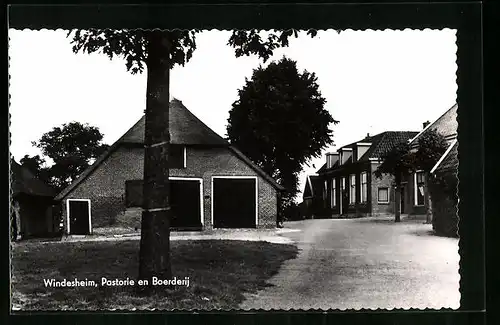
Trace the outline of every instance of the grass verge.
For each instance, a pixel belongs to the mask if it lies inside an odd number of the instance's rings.
[[[180,310],[210,310],[217,309],[226,310],[236,308],[243,299],[244,292],[254,292],[266,286],[266,281],[277,272],[283,261],[296,257],[298,251],[295,246],[262,242],[216,240],[201,240],[197,241],[171,241],[171,256],[173,276],[182,279],[189,276],[189,286],[165,286],[161,291],[149,296],[138,295],[135,286],[101,286],[101,278],[114,279],[137,279],[139,241],[61,243],[24,243],[13,246],[12,255],[12,302],[15,309],[35,311],[54,310],[108,310],[112,309],[125,310],[135,309]],[[76,278],[80,280],[94,280],[99,285],[82,287],[47,287],[44,283],[44,279],[66,280],[71,281]]]

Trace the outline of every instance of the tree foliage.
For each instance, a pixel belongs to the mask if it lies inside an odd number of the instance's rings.
[[[381,164],[377,168],[374,173],[377,178],[381,178],[385,174],[389,174],[395,177],[397,184],[401,182],[403,176],[407,174],[415,169],[415,163],[414,156],[410,152],[410,145],[406,142],[401,142],[390,149],[384,153],[381,157]]]
[[[325,108],[326,101],[320,92],[316,75],[307,71],[300,73],[297,68],[295,61],[283,58],[277,62],[272,62],[265,68],[261,66],[254,70],[251,80],[247,79],[245,85],[238,92],[239,98],[233,104],[229,114],[227,132],[230,142],[241,150],[254,162],[286,188],[290,196],[294,196],[298,191],[298,174],[302,169],[304,164],[314,157],[319,157],[322,149],[333,143],[332,132],[329,128],[330,123],[338,123]]]
[[[70,122],[59,127],[54,127],[51,131],[44,133],[38,142],[37,140],[31,143],[42,151],[43,157],[36,155],[32,157],[26,155],[20,161],[22,165],[28,167],[37,176],[55,188],[60,190],[67,186],[73,181],[98,157],[108,148],[108,145],[102,143],[103,136],[97,127],[77,122]],[[48,166],[46,158],[50,158],[54,164]]]
[[[160,33],[162,38],[162,51],[157,55],[166,60],[169,68],[179,65],[184,66],[192,57],[196,49],[196,35],[201,31],[197,29],[185,30],[122,30],[100,29],[91,29],[87,30],[70,30],[67,36],[71,38],[73,53],[102,53],[111,59],[118,57],[125,59],[126,63],[126,69],[133,74],[145,72],[148,54],[147,47],[151,33]],[[233,31],[227,44],[234,48],[236,57],[256,55],[265,62],[271,57],[276,49],[288,46],[290,37],[298,37],[298,30],[291,29],[268,32],[263,32],[257,29]],[[317,31],[312,29],[307,31],[308,35],[315,38]]]
[[[156,53],[158,57],[165,61],[167,66],[170,68],[177,64],[182,66],[190,60],[196,48],[196,34],[200,31],[196,30],[145,31],[147,30],[107,30],[92,29],[88,30],[76,30],[68,32],[68,37],[72,37],[73,52],[77,53],[81,52],[90,54],[96,52],[106,55],[110,60],[116,57],[124,58],[126,62],[126,69],[133,74],[142,73],[145,69],[148,56],[147,46],[150,33],[160,33],[162,40],[159,53]]]
[[[414,160],[415,168],[428,172],[432,171],[431,170],[439,160],[449,146],[444,136],[434,130],[428,130],[420,136],[418,140],[418,148],[414,155]]]
[[[50,178],[49,174],[50,168],[46,166],[46,162],[44,158],[39,155],[32,156],[26,155],[20,160],[20,164],[25,167],[35,175],[35,177],[47,183],[50,183]]]

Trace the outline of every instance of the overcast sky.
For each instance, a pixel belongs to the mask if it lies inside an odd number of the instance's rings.
[[[297,39],[292,39],[289,47],[276,51],[272,60],[280,59],[284,55],[296,61],[299,69],[316,73],[321,92],[327,101],[326,108],[340,123],[332,127],[336,147],[327,148],[323,153],[363,138],[367,134],[399,130],[420,131],[425,120],[434,120],[456,102],[456,43],[455,30],[441,30],[367,31],[319,32],[315,39],[301,33]],[[29,31],[9,30],[11,141],[11,152],[18,162],[25,154],[34,155],[40,152],[30,144],[55,127],[73,120],[99,127],[104,136],[105,143],[112,144],[140,118],[145,108],[146,75],[133,75],[127,72],[122,59],[110,60],[103,54],[74,54],[65,31]],[[228,113],[232,103],[237,99],[237,92],[261,61],[255,57],[236,58],[233,49],[226,44],[231,32],[219,31],[204,31],[197,36],[197,49],[186,67],[174,67],[171,76],[171,96],[179,99],[199,118],[221,136],[225,136]],[[312,173],[322,165],[324,156],[311,162],[314,166],[306,167],[301,179],[302,184],[306,173]]]

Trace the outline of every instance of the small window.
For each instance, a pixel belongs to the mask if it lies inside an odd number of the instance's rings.
[[[331,207],[335,207],[336,205],[336,180],[334,177],[331,181]]]
[[[382,188],[378,188],[378,203],[389,203],[389,188],[387,187],[380,187]]]
[[[172,168],[177,168],[177,169],[186,167],[185,154],[186,156],[186,149],[184,146],[171,144],[169,148],[170,152],[169,153],[169,167]]]
[[[356,175],[352,174],[351,176],[350,174],[350,189],[349,202],[350,204],[354,204],[356,201]]]
[[[366,203],[367,201],[367,174],[368,173],[364,172],[362,173],[361,174],[361,203]]]

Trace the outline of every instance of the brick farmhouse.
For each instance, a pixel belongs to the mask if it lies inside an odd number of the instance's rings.
[[[238,150],[204,124],[195,116],[178,100],[173,100],[170,105],[170,176],[172,216],[171,226],[175,229],[184,229],[197,230],[217,228],[268,228],[276,226],[279,195],[283,188]],[[139,228],[142,209],[142,189],[144,150],[144,135],[145,119],[143,117],[134,125],[68,187],[55,197],[62,202],[64,228],[66,234],[90,234],[93,228],[114,226]]]

